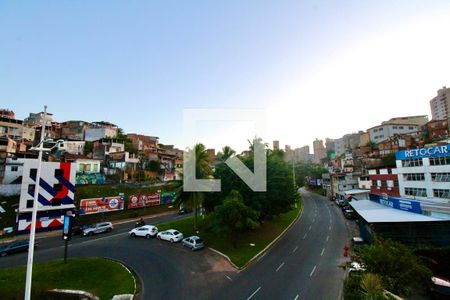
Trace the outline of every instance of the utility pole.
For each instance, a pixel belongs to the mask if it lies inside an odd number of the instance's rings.
[[[31,225],[30,234],[27,265],[26,278],[25,295],[24,300],[31,300],[31,290],[32,276],[33,260],[34,252],[35,236],[37,213],[38,203],[38,199],[40,183],[40,177],[42,157],[43,149],[44,145],[43,144],[45,136],[45,132],[47,111],[47,106],[44,106],[44,117],[42,121],[42,125],[40,141],[39,145],[38,165],[36,175],[34,196],[33,205]]]

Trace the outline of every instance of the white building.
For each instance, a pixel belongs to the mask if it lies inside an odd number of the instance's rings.
[[[417,149],[400,151],[396,152],[396,160],[399,188],[401,196],[408,199],[425,200],[428,202],[443,203],[450,203],[450,144],[445,145],[429,147]]]
[[[437,91],[437,96],[430,100],[430,106],[433,120],[441,120],[446,119],[450,117],[450,88],[446,88],[445,85],[443,88]]]
[[[379,143],[387,139],[396,135],[406,134],[410,134],[414,136],[418,136],[421,130],[421,126],[425,125],[428,121],[428,117],[424,115],[422,116],[415,116],[407,117],[393,118],[387,121],[382,122],[382,124],[368,129],[367,131],[370,137],[370,140],[376,143]]]
[[[85,129],[85,141],[95,141],[100,140],[104,138],[111,137],[109,138],[116,136],[118,130],[117,126],[108,122],[96,122],[92,123],[93,127]]]

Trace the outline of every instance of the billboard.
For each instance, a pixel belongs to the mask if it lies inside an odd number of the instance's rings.
[[[382,195],[370,194],[369,196],[370,200],[378,203],[392,208],[406,211],[419,214],[423,214],[423,211],[421,207],[420,201],[416,201],[407,199],[397,198],[392,197],[386,194]]]
[[[129,196],[128,207],[128,209],[138,208],[156,206],[160,205],[160,194],[158,193],[150,193],[152,194],[133,195]]]
[[[118,211],[124,209],[124,194],[120,194],[117,196],[99,198],[85,199],[80,200],[79,215],[83,215],[100,213]]]
[[[409,150],[397,151],[396,154],[396,159],[398,160],[402,160],[420,158],[430,157],[449,156],[450,154],[450,144],[446,144],[448,145],[435,146]]]
[[[161,204],[170,204],[175,202],[176,198],[176,192],[164,192],[162,193],[161,194]]]

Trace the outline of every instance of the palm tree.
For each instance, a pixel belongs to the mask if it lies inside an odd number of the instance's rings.
[[[197,143],[191,151],[195,151],[195,167],[196,175],[195,173],[197,179],[205,179],[209,178],[212,173],[212,170],[209,164],[209,157],[206,148],[202,143]],[[180,196],[179,197],[178,202],[188,206],[193,206],[194,210],[194,230],[197,230],[198,205],[203,203],[204,196],[202,192],[189,192],[183,191],[183,185],[181,185],[178,191]],[[183,177],[183,174],[180,175]]]
[[[218,160],[225,162],[227,159],[236,154],[236,151],[234,150],[229,146],[224,146],[221,151],[217,154]]]
[[[373,300],[382,298],[383,288],[381,277],[379,275],[371,273],[366,273],[368,274],[364,274],[361,280],[361,287],[365,296],[366,300]]]

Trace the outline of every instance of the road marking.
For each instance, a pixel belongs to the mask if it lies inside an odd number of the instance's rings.
[[[83,244],[95,242],[101,240],[107,239],[115,237],[122,235],[126,235],[127,233],[128,232],[123,232],[125,233],[122,233],[111,235],[105,237],[97,238],[92,239],[78,243],[76,244]]]
[[[326,242],[330,241],[329,240],[329,236],[326,237]]]
[[[233,281],[232,278],[228,277],[230,276],[224,275],[228,280]]]
[[[324,247],[321,252],[321,256],[323,256],[325,249]]]
[[[303,237],[303,239],[305,239],[307,235],[306,232]]]
[[[312,222],[313,224],[315,221],[315,219],[313,219]]]
[[[293,249],[292,253],[295,253],[298,248],[298,246],[297,246]]]
[[[311,278],[314,273],[316,269],[316,265],[315,265],[310,274],[310,276]]]
[[[331,224],[329,227],[329,230],[331,230]]]
[[[294,299],[294,300],[298,300],[299,299],[299,295],[297,294],[295,298]]]
[[[311,230],[311,224],[308,229],[309,230]]]
[[[262,287],[258,287],[247,299],[248,300],[252,298],[261,288]]]
[[[258,261],[259,261],[268,253],[266,252],[260,256],[257,260]]]
[[[277,272],[283,267],[285,263],[283,261],[277,269],[276,268],[276,272]]]

